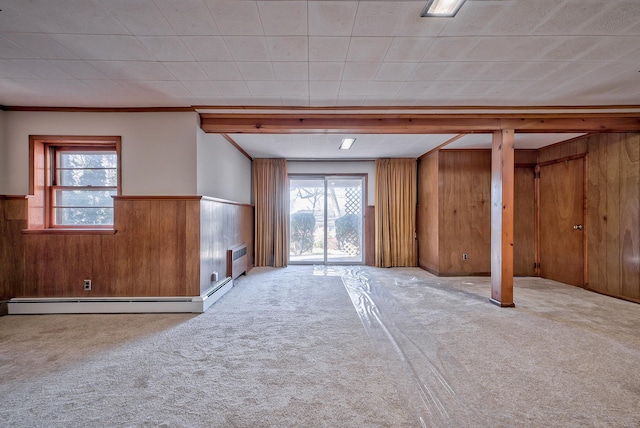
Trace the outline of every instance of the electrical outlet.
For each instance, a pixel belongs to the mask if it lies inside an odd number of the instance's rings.
[[[211,282],[217,282],[218,280],[218,272],[213,272],[211,276]]]
[[[89,279],[85,279],[84,282],[84,290],[86,291],[90,291],[92,286],[92,281]]]
[[[468,260],[468,254],[464,253],[462,256],[462,260],[466,260],[464,261]]]

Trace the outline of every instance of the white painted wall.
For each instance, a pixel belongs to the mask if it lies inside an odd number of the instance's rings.
[[[204,133],[198,126],[197,133],[197,193],[201,195],[224,199],[236,202],[250,204],[252,200],[252,166],[251,161],[221,135]]]
[[[4,181],[0,181],[0,194],[22,195],[28,193],[29,135],[57,135],[122,136],[121,155],[122,195],[197,195],[197,161],[196,132],[198,128],[198,114],[193,112],[98,113],[80,112],[4,112],[4,119]]]
[[[353,173],[364,174],[368,175],[367,184],[367,204],[371,206],[375,204],[375,161],[293,161],[288,161],[288,173],[317,174],[349,174]]]

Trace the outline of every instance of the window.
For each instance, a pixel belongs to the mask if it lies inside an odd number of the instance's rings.
[[[32,137],[30,142],[31,160],[31,180],[30,184],[32,197],[29,202],[29,229],[101,229],[113,229],[114,221],[114,202],[113,197],[119,195],[120,184],[119,163],[120,137]]]
[[[50,218],[51,222],[50,226],[106,226],[113,225],[113,196],[117,196],[117,153],[115,149],[89,147],[57,146],[51,145],[49,149],[51,160],[51,182],[49,196],[51,213]]]

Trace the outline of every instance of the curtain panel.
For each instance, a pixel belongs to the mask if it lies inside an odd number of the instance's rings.
[[[255,247],[254,262],[255,266],[264,266],[283,267],[287,266],[287,239],[288,209],[289,205],[287,163],[285,159],[253,159],[253,180],[255,215]]]
[[[377,159],[375,171],[376,181],[375,234],[375,259],[377,267],[385,267],[416,266],[416,243],[415,239],[416,223],[417,188],[417,164],[415,159]]]

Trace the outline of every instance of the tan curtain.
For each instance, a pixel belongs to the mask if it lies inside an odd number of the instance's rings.
[[[415,159],[378,159],[376,164],[375,251],[376,267],[416,266],[416,246],[415,235],[416,211],[417,165]]]
[[[255,212],[255,247],[254,262],[255,266],[265,266],[282,267],[287,266],[287,234],[288,210],[289,204],[288,199],[288,186],[287,163],[285,159],[253,159],[253,181]]]

